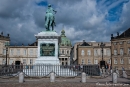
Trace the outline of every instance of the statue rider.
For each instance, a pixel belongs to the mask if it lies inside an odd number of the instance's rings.
[[[51,14],[53,15],[53,21],[49,22],[51,23],[48,25],[53,27],[54,26],[50,24],[53,22],[53,23],[56,27],[55,22],[54,11],[56,14],[57,10],[56,12],[52,7],[50,3],[48,6],[48,8],[46,12],[46,16],[52,17]],[[48,23],[48,20],[45,19],[45,21],[47,21],[46,24]],[[49,26],[48,29],[46,30],[49,30]],[[49,16],[49,14],[50,14],[50,15]]]
[[[46,12],[46,13],[50,13],[54,14],[53,11],[56,13],[58,11],[56,11],[51,7],[51,3],[50,5],[49,3],[48,8]]]

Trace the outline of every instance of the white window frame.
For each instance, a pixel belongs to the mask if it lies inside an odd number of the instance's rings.
[[[81,59],[81,64],[85,64],[85,60],[83,59]]]
[[[117,42],[112,43],[115,45],[117,45]]]
[[[130,40],[126,43],[130,44]]]
[[[88,64],[91,64],[91,59],[88,59]]]
[[[107,56],[110,56],[110,49],[108,49],[106,50]]]
[[[3,49],[3,55],[6,55],[6,49]]]
[[[23,65],[26,65],[26,59],[23,59]]]
[[[30,65],[34,64],[33,63],[33,59],[30,59]]]
[[[17,49],[17,55],[20,55],[20,49]]]
[[[84,56],[85,54],[84,50],[81,50],[81,55]]]
[[[123,44],[123,41],[118,42],[121,44],[119,45]]]
[[[128,54],[130,54],[130,48],[128,48]]]
[[[117,49],[114,49],[114,55],[117,55]]]
[[[24,49],[24,55],[27,55],[27,51],[28,50]]]
[[[91,55],[91,50],[87,50],[87,55],[91,56],[89,55]]]
[[[33,49],[30,49],[30,55],[33,55]]]
[[[120,48],[120,55],[123,55],[124,53],[124,52],[123,48]]]
[[[4,58],[2,61],[3,66],[6,62],[6,60]]]
[[[120,64],[124,64],[124,59],[122,57],[120,60]]]
[[[94,62],[94,64],[98,64],[98,59],[95,59]]]
[[[98,50],[96,49],[94,49],[94,56],[97,56],[98,54]]]
[[[130,57],[128,61],[129,63],[130,65]]]
[[[118,63],[117,59],[114,59],[114,64],[118,64]]]
[[[10,49],[10,54],[13,55],[14,51],[13,49]]]
[[[107,63],[110,64],[111,64],[111,59],[108,59]]]

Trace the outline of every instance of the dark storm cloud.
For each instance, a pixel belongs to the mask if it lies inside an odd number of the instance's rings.
[[[34,35],[42,31],[43,30],[45,30],[44,26],[45,20],[45,15],[47,7],[46,5],[48,4],[52,4],[52,6],[57,12],[55,15],[56,26],[55,29],[58,32],[59,36],[63,27],[66,32],[66,36],[74,43],[78,41],[86,40],[87,41],[110,41],[110,34],[113,33],[115,34],[117,31],[121,32],[129,27],[130,27],[129,22],[130,22],[129,18],[130,12],[128,8],[130,8],[130,2],[126,3],[123,4],[123,7],[121,13],[117,12],[118,15],[121,15],[119,19],[119,21],[110,21],[106,19],[106,17],[111,18],[109,17],[110,13],[109,14],[110,9],[114,8],[123,2],[119,0],[115,1],[113,0],[109,1],[107,0],[103,1],[99,0],[98,2],[95,0],[0,0],[0,32],[4,31],[4,34],[10,33],[11,39],[11,44],[16,44],[21,45],[22,43],[29,44],[27,43],[32,43],[36,40],[35,39]],[[42,3],[40,2],[45,2],[41,4],[40,5],[36,3]]]

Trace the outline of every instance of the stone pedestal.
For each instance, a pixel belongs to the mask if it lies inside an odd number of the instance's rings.
[[[54,31],[45,31],[41,32],[34,36],[37,38],[38,42],[38,50],[37,48],[38,52],[37,50],[38,54],[37,52],[37,58],[35,62],[35,64],[54,64],[55,65],[60,64],[58,57],[59,47],[58,48],[59,39],[59,35]],[[48,50],[52,49],[50,48],[53,47],[54,45],[54,49],[53,52],[55,53],[50,54],[51,52],[45,51],[45,52],[43,51],[44,49]],[[48,52],[48,54],[49,55],[44,55],[46,53],[47,54],[46,52]],[[41,54],[41,52],[43,54],[42,56]],[[48,48],[48,49],[45,48],[49,47]],[[41,51],[42,49],[42,52]]]

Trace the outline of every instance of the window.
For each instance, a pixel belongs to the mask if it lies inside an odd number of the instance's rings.
[[[64,50],[62,50],[62,54],[64,54]]]
[[[114,59],[114,64],[117,64],[117,59]]]
[[[107,53],[106,51],[108,57],[109,55],[110,57],[110,49],[107,49]]]
[[[87,55],[91,55],[91,51],[89,50],[87,50]]]
[[[94,56],[97,56],[98,54],[98,50],[96,49],[94,49]]]
[[[115,45],[117,45],[117,42],[112,43]]]
[[[69,50],[67,50],[67,54],[69,54]]]
[[[103,54],[106,55],[106,49],[103,49]]]
[[[33,55],[33,49],[30,49],[30,55]]]
[[[38,53],[37,52],[37,48],[36,51],[36,56]]]
[[[120,45],[123,44],[123,40],[122,42],[121,40]]]
[[[92,60],[88,59],[88,64],[91,64],[91,61]]]
[[[13,55],[13,49],[11,49],[10,52],[11,55]]]
[[[98,64],[98,60],[96,58],[94,61],[94,64]]]
[[[120,62],[120,64],[124,64],[124,61],[121,57]]]
[[[85,64],[85,60],[83,59],[81,59],[81,64]]]
[[[126,43],[130,44],[130,40]]]
[[[120,51],[120,55],[123,55],[123,48],[121,48]]]
[[[30,59],[30,64],[33,64],[33,59]]]
[[[111,59],[108,59],[107,63],[110,64],[111,64]]]
[[[26,65],[26,59],[23,59],[23,64]]]
[[[85,54],[84,50],[82,50],[81,53],[82,56],[86,55]]]
[[[26,53],[26,50],[24,50],[24,55],[28,55]]]
[[[6,62],[6,60],[4,58],[2,61],[3,66]]]
[[[130,54],[130,48],[128,48],[128,54]]]
[[[17,49],[17,55],[20,55],[20,49]]]
[[[9,59],[9,63],[10,65],[13,64],[13,59]]]
[[[115,48],[114,53],[114,55],[117,55],[117,50]]]
[[[6,55],[6,49],[3,49],[3,55]]]
[[[129,62],[130,65],[130,57],[128,62]]]

